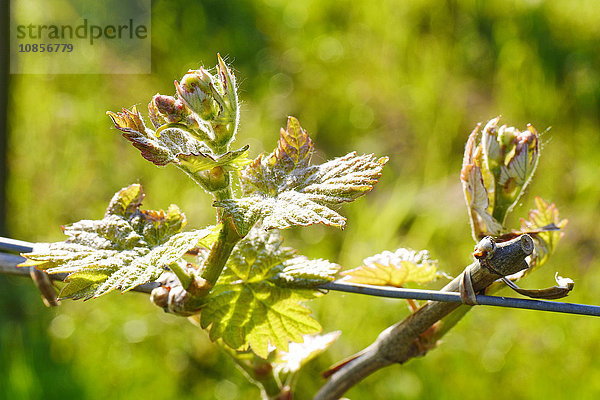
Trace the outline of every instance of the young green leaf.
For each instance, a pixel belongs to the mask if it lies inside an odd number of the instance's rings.
[[[314,150],[314,146],[306,131],[302,129],[297,119],[289,116],[287,128],[280,131],[280,137],[277,148],[269,155],[261,155],[245,168],[242,175],[246,197],[215,202],[214,206],[223,208],[226,213],[232,216],[240,233],[245,233],[261,218],[264,229],[284,229],[296,225],[303,226],[320,223],[333,226],[344,227],[346,219],[329,207],[345,202],[350,202],[370,191],[377,182],[387,158],[377,158],[372,155],[358,155],[354,152],[319,165],[309,165]]]
[[[87,299],[97,297],[116,289],[126,291],[155,279],[172,264],[182,262],[183,255],[211,234],[212,230],[208,229],[186,232],[180,232],[185,224],[185,217],[174,204],[166,211],[148,211],[139,209],[144,195],[140,185],[132,185],[119,191],[112,199],[102,220],[82,220],[64,228],[64,233],[69,237],[66,241],[36,246],[33,252],[23,255],[36,263],[39,269],[44,269],[49,273],[69,272],[66,280],[67,284],[61,293],[61,297],[83,298]]]
[[[536,208],[532,210],[528,213],[528,219],[521,219],[521,231],[527,231],[533,237],[535,245],[535,250],[531,262],[531,267],[538,267],[544,264],[554,251],[559,240],[564,235],[563,230],[569,222],[565,219],[560,219],[559,212],[555,204],[545,201],[539,197],[535,197],[535,202]]]
[[[231,199],[215,202],[214,206],[223,208],[226,214],[231,215],[236,225],[236,229],[242,235],[249,231],[256,222],[262,218],[262,226],[266,229],[283,229],[293,226],[305,226],[320,223],[330,226],[344,227],[346,219],[330,208],[309,199],[305,194],[290,190],[273,197],[264,196],[259,194],[239,199]]]
[[[305,335],[302,343],[290,343],[288,351],[278,351],[273,362],[273,366],[275,370],[279,375],[283,373],[286,374],[298,372],[304,365],[328,349],[341,335],[341,331],[336,331],[325,334],[319,335]]]
[[[222,166],[227,169],[238,170],[251,161],[247,157],[248,146],[216,156],[204,141],[198,140],[198,134],[185,125],[178,123],[173,123],[162,126],[160,131],[154,131],[146,127],[139,112],[134,106],[131,111],[126,109],[119,113],[108,112],[116,128],[123,132],[123,136],[139,149],[143,157],[156,165],[161,166],[173,163],[192,175],[198,172],[212,169],[217,166]]]
[[[142,119],[141,115],[135,106],[130,110],[124,109],[120,113],[106,112],[111,118],[116,128],[120,130],[125,138],[129,140],[141,153],[144,158],[158,166],[163,166],[171,163],[180,164],[179,157],[183,156],[204,155],[210,153],[210,148],[203,142],[197,139],[193,133],[184,124],[175,124],[163,125],[163,129],[158,136],[153,130],[146,127]]]
[[[343,280],[356,283],[383,286],[403,287],[406,283],[411,282],[422,284],[432,281],[443,275],[437,271],[437,260],[430,259],[427,251],[417,251],[401,248],[394,252],[386,251],[367,258],[363,262],[363,266],[340,273],[344,276]]]
[[[179,162],[188,172],[193,174],[202,171],[210,170],[218,166],[222,166],[227,170],[240,170],[252,161],[248,157],[248,144],[242,148],[234,151],[230,151],[220,156],[213,156],[210,154],[188,155],[178,155]]]
[[[168,241],[161,245],[153,248],[142,256],[135,259],[129,264],[122,265],[109,276],[96,290],[94,297],[100,296],[113,290],[119,289],[125,292],[139,285],[149,282],[158,278],[166,268],[175,263],[186,265],[182,258],[187,251],[197,246],[200,241],[211,232],[208,228],[189,232],[184,232],[173,235]]]
[[[69,275],[65,281],[68,284],[61,290],[60,295],[61,298],[69,298],[75,300],[93,298],[98,288],[110,275],[109,270],[93,269],[88,270],[80,270]]]
[[[328,263],[316,262],[303,270],[294,263],[286,265],[294,256],[294,252],[290,249],[281,246],[281,240],[276,232],[254,229],[236,247],[201,313],[201,326],[208,329],[211,340],[222,339],[227,346],[237,350],[251,348],[254,353],[265,359],[269,353],[269,344],[283,350],[287,350],[289,341],[301,342],[303,335],[317,332],[321,330],[319,323],[310,316],[310,311],[300,303],[306,300],[316,297],[320,292],[304,288],[292,289],[282,276],[294,275],[294,271],[300,271],[296,275],[319,282],[332,281],[334,268]],[[325,265],[324,272],[317,272],[318,265]]]
[[[105,214],[106,216],[111,215],[116,215],[125,217],[134,213],[139,209],[145,196],[141,185],[137,184],[133,184],[120,190],[111,200]],[[182,223],[186,220],[182,219]]]
[[[264,193],[273,194],[280,192],[280,186],[292,186],[294,180],[303,179],[302,174],[299,173],[309,166],[314,150],[314,144],[307,133],[300,125],[298,120],[293,117],[288,117],[286,129],[280,128],[280,137],[276,148],[271,154],[267,155],[262,154],[258,156],[244,172],[245,182],[249,184],[248,191],[251,192],[258,190]]]
[[[283,262],[284,267],[282,271],[274,278],[279,286],[284,286],[300,288],[313,288],[319,285],[332,281],[339,270],[340,266],[323,259],[318,259],[312,260],[302,256],[296,256]]]

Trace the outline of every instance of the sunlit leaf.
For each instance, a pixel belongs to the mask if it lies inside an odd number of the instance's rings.
[[[139,285],[146,283],[158,278],[165,269],[174,263],[181,262],[181,259],[187,251],[197,246],[200,240],[209,234],[209,229],[184,232],[174,235],[164,244],[153,248],[143,256],[135,258],[132,262],[122,265],[109,276],[96,290],[94,297],[97,297],[116,289],[120,289],[124,292],[132,289]]]
[[[120,190],[117,195],[113,196],[106,211],[105,215],[116,215],[125,217],[134,213],[138,210],[145,196],[141,184],[133,184]]]
[[[443,275],[437,271],[437,261],[430,259],[427,251],[418,251],[400,248],[394,252],[386,251],[370,257],[363,260],[363,265],[357,268],[342,272],[344,276],[343,280],[349,282],[372,285],[401,287],[410,282],[421,284],[432,281]]]
[[[70,274],[65,281],[68,284],[61,290],[60,295],[61,298],[70,298],[75,300],[80,299],[88,299],[94,297],[95,294],[98,288],[110,275],[109,270],[93,269],[81,270]]]
[[[115,194],[102,220],[82,220],[64,228],[64,233],[69,237],[66,241],[36,246],[33,252],[23,255],[37,263],[37,268],[45,270],[49,273],[69,273],[66,279],[67,284],[61,292],[61,297],[67,297],[76,299],[97,297],[114,290],[126,291],[155,279],[173,263],[182,262],[183,255],[191,249],[199,245],[211,235],[212,230],[208,229],[186,232],[180,232],[185,224],[185,217],[176,206],[172,206],[166,211],[139,210],[144,195],[140,185],[131,185]]]
[[[558,209],[555,204],[545,201],[539,197],[535,197],[535,204],[536,208],[530,211],[527,219],[521,219],[521,231],[528,231],[533,238],[535,245],[535,250],[531,261],[532,267],[539,267],[545,263],[554,251],[559,240],[564,234],[562,230],[566,227],[568,220],[560,218]]]
[[[248,166],[244,172],[245,181],[251,185],[248,191],[258,190],[264,193],[274,194],[279,192],[281,186],[286,186],[290,187],[295,186],[293,181],[300,180],[305,180],[302,173],[309,166],[314,149],[314,145],[307,132],[301,128],[299,121],[295,118],[289,116],[286,129],[281,129],[277,148],[269,155],[260,155]]]
[[[222,155],[216,156],[202,153],[197,155],[179,155],[178,157],[180,164],[186,168],[190,173],[194,173],[211,169],[218,166],[222,166],[230,170],[238,170],[252,161],[247,158],[249,145],[235,151],[230,151]]]
[[[301,304],[302,301],[313,298],[320,293],[306,288],[306,281],[313,279],[313,283],[334,279],[327,275],[335,273],[330,263],[324,264],[320,261],[312,263],[305,259],[289,262],[297,256],[288,248],[282,247],[280,237],[273,231],[255,229],[250,232],[247,237],[240,242],[232,254],[225,269],[201,313],[201,326],[209,329],[209,335],[212,340],[222,339],[225,344],[236,350],[243,350],[249,347],[260,357],[266,358],[269,352],[269,346],[274,346],[278,349],[287,350],[289,341],[301,342],[304,335],[320,331],[320,324],[310,316],[310,311]],[[301,281],[297,288],[292,288],[289,281],[283,278],[296,276],[305,280],[304,285]],[[316,271],[320,266],[324,266],[324,273]],[[302,262],[306,263],[304,269],[298,265]]]
[[[131,223],[134,229],[139,229],[145,241],[152,247],[163,243],[173,235],[181,231],[187,223],[185,216],[178,207],[172,203],[166,211],[162,210],[140,210],[140,215],[131,219]]]
[[[320,223],[333,226],[344,227],[346,219],[329,207],[338,204],[352,201],[371,190],[378,180],[387,158],[377,158],[372,155],[359,155],[351,153],[319,165],[310,165],[311,156],[314,151],[313,143],[294,117],[289,117],[286,130],[281,130],[277,149],[267,156],[261,155],[250,164],[243,172],[243,179],[246,197],[216,202],[215,206],[223,208],[226,213],[232,216],[240,232],[244,233],[256,222],[262,218],[262,226],[266,229],[283,229],[297,225],[303,226]]]
[[[283,229],[293,226],[305,226],[319,223],[330,226],[344,227],[346,219],[328,207],[311,200],[305,194],[290,190],[282,193],[275,197],[269,197],[258,194],[240,199],[233,199],[216,202],[215,206],[223,208],[226,213],[232,216],[240,233],[244,234],[249,229],[262,217],[262,226],[266,229]]]
[[[134,106],[131,110],[124,109],[119,113],[108,112],[116,127],[135,147],[139,149],[143,157],[155,164],[161,166],[172,163],[180,167],[190,174],[194,174],[211,169],[218,166],[222,166],[227,170],[238,170],[249,163],[248,154],[248,146],[221,154],[214,154],[207,144],[203,141],[200,132],[181,123],[171,123],[163,125],[156,131],[146,127],[139,112]]]
[[[288,351],[278,351],[273,362],[274,369],[279,373],[293,373],[299,371],[307,363],[328,349],[341,335],[341,331],[336,331],[325,334],[319,335],[304,335],[302,343],[290,343]]]
[[[184,125],[178,124],[171,124],[169,128],[163,129],[158,137],[154,131],[146,127],[139,112],[134,106],[131,111],[124,108],[120,113],[106,112],[111,117],[116,128],[120,130],[125,138],[129,140],[141,153],[144,158],[159,166],[166,165],[170,163],[180,164],[179,157],[211,153],[209,147],[204,143],[196,138]],[[125,122],[135,120],[135,124]]]
[[[323,259],[318,259],[312,260],[302,256],[296,256],[283,262],[284,268],[275,278],[280,286],[303,287],[315,287],[322,284],[333,281],[335,276],[339,270],[340,266]]]

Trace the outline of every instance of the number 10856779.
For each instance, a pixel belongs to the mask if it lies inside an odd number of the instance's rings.
[[[47,44],[43,43],[39,44],[35,43],[29,43],[25,44],[18,44],[19,52],[34,53],[63,53],[67,52],[68,53],[73,52],[74,48],[73,44],[64,43],[52,44]]]

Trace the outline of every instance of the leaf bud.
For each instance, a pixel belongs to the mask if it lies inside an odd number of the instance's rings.
[[[210,192],[215,192],[227,188],[229,184],[229,175],[225,169],[221,166],[217,166],[212,169],[198,172],[197,176],[201,181],[203,183],[203,187]]]
[[[217,70],[219,79],[220,92],[224,97],[224,101],[226,105],[230,112],[235,113],[237,106],[237,101],[236,84],[235,77],[224,61],[219,54],[218,56],[217,54],[218,60]]]
[[[181,123],[192,129],[197,129],[199,126],[195,114],[191,113],[187,106],[182,101],[171,96],[156,94],[148,105],[149,116],[156,129],[165,124],[174,123]]]
[[[191,70],[182,78],[180,82],[175,81],[175,85],[179,98],[194,112],[203,120],[210,121],[218,114],[219,108],[214,98],[216,90],[213,77],[210,73],[203,68],[197,70]]]
[[[530,180],[536,168],[539,157],[539,145],[538,134],[534,127],[529,124],[527,130],[523,131],[511,127],[509,128],[501,127],[502,134],[501,138],[503,142],[507,143],[503,150],[504,159],[499,171],[495,171],[496,185],[496,207],[499,211],[500,215],[504,215],[512,209],[524,191]]]
[[[502,161],[502,156],[501,141],[498,140],[498,125],[499,117],[496,117],[488,122],[483,129],[481,139],[481,148],[488,164],[488,168],[493,169],[497,167]]]
[[[465,197],[470,213],[474,238],[478,239],[486,235],[495,235],[500,233],[506,217],[515,206],[527,187],[535,171],[539,157],[539,135],[533,126],[528,125],[526,130],[521,131],[516,128],[503,125],[498,127],[499,116],[489,121],[482,130],[479,125],[472,133],[467,143],[461,176]]]
[[[182,101],[171,96],[157,94],[153,98],[149,106],[149,112],[160,115],[167,123],[173,123],[180,122],[186,118],[189,113]]]

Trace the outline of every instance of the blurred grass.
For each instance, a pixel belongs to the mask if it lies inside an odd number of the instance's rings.
[[[140,76],[112,75],[13,75],[11,87],[9,160],[9,226],[12,237],[34,241],[62,240],[59,226],[85,218],[99,218],[114,191],[133,182],[142,182],[147,192],[146,208],[165,208],[174,201],[188,214],[191,226],[209,225],[214,218],[209,199],[173,168],[156,169],[115,132],[104,112],[138,104],[142,110],[154,93],[173,94],[172,83],[189,68],[214,65],[217,51],[231,60],[240,80],[243,106],[239,143],[250,143],[253,155],[272,148],[287,115],[296,115],[316,140],[319,161],[355,150],[391,156],[382,181],[369,196],[341,210],[350,219],[344,232],[318,226],[286,232],[287,242],[311,257],[325,257],[352,268],[366,256],[396,247],[428,248],[447,273],[456,274],[468,263],[472,245],[458,178],[464,143],[475,123],[503,114],[503,122],[522,128],[530,121],[541,131],[550,126],[536,178],[517,215],[525,215],[534,194],[557,203],[562,215],[570,220],[565,237],[549,265],[529,278],[523,286],[540,287],[552,284],[554,271],[573,278],[577,286],[568,301],[599,304],[600,281],[598,254],[600,187],[597,170],[600,163],[600,11],[595,1],[399,1],[364,2],[256,0],[187,2],[161,0],[153,3],[153,74]],[[44,309],[29,281],[0,278],[0,398],[15,399],[185,398],[220,399],[254,398],[259,394],[195,326],[157,311],[142,295],[111,295],[92,303],[66,302],[57,310]],[[379,372],[348,393],[349,398],[466,399],[592,399],[600,397],[600,323],[594,318],[483,308],[473,312],[446,337],[442,346],[423,358]],[[334,362],[370,344],[379,332],[407,313],[402,302],[333,293],[311,304],[326,331],[341,329],[344,333],[329,353],[310,365],[300,380],[299,399],[310,398],[322,382],[317,374]]]

